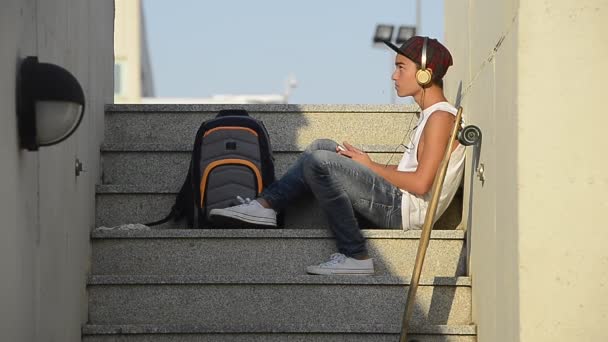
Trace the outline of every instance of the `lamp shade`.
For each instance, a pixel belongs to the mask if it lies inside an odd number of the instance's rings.
[[[381,24],[376,26],[376,30],[373,39],[373,44],[382,43],[386,41],[391,41],[393,36],[394,26],[390,25],[387,25]]]
[[[402,44],[408,40],[412,37],[416,35],[416,27],[412,26],[400,26],[398,30],[397,36],[396,39],[396,44],[398,45]]]
[[[50,63],[39,63],[37,57],[27,57],[21,64],[17,81],[17,113],[19,125],[20,144],[24,148],[37,151],[39,146],[47,146],[56,144],[68,138],[78,127],[83,118],[85,104],[84,93],[77,79],[66,69]]]
[[[71,102],[47,101],[36,101],[36,124],[37,122],[36,132],[39,145],[45,146],[54,144],[66,139],[77,127],[80,121],[83,106],[79,104]]]

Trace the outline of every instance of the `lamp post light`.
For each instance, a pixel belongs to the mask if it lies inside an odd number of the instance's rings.
[[[41,146],[50,146],[61,142],[73,134],[82,120],[84,114],[85,100],[84,93],[77,79],[67,70],[59,66],[48,63],[39,63],[37,57],[30,56],[24,59],[19,69],[16,92],[17,96],[17,112],[20,143],[20,147],[34,152]]]
[[[412,26],[400,26],[398,30],[397,37],[396,36],[395,42],[397,45],[401,45],[412,37],[416,35],[416,27]]]
[[[376,26],[376,28],[375,33],[373,39],[373,44],[378,46],[383,44],[383,42],[388,41],[392,41],[393,36],[394,26],[392,25],[380,24]]]

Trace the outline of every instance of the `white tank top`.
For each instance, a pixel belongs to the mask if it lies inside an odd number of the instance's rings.
[[[464,169],[465,147],[460,144],[452,153],[446,174],[439,201],[436,215],[434,221],[436,222],[447,208],[454,196],[461,182]],[[439,102],[422,111],[412,139],[399,164],[397,170],[402,171],[415,172],[418,166],[417,151],[421,135],[430,116],[437,111],[444,111],[457,115],[457,108],[446,102]],[[420,197],[401,189],[403,193],[402,200],[402,221],[403,229],[420,229],[424,223],[425,215],[432,195],[430,191]]]

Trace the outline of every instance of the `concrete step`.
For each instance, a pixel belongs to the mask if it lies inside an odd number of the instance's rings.
[[[359,324],[348,326],[341,325],[340,328],[327,325],[286,324],[267,326],[247,326],[234,322],[230,325],[187,324],[173,325],[86,325],[83,329],[83,342],[141,342],[145,341],[164,342],[192,342],[196,341],[213,342],[281,342],[285,341],[300,342],[308,341],[321,342],[397,342],[399,338],[400,326],[383,324],[367,325]],[[476,342],[476,329],[474,325],[436,325],[424,327],[414,327],[407,341],[432,342]]]
[[[335,244],[330,231],[323,229],[284,230],[270,229],[168,230],[154,230],[144,231],[96,230],[92,233],[92,274],[97,275],[280,275],[296,276],[304,274],[306,266],[320,263],[335,251]],[[363,234],[367,238],[369,251],[374,260],[377,275],[391,275],[410,276],[413,267],[421,231],[381,230],[364,230]],[[436,276],[451,277],[465,274],[464,231],[433,231],[423,269],[422,276]]]
[[[316,139],[321,138],[328,138],[340,141],[346,140],[360,145],[388,145],[397,146],[402,142],[405,135],[416,123],[416,107],[399,105],[223,105],[107,105],[106,110],[105,133],[105,143],[191,144],[198,128],[203,121],[211,119],[220,109],[241,108],[248,110],[252,116],[262,120],[269,131],[274,150],[300,150]]]
[[[98,185],[96,201],[96,227],[105,226],[110,227],[130,223],[143,223],[156,221],[166,216],[169,212],[174,203],[176,194],[179,189],[174,187],[152,184],[144,185]],[[302,198],[289,206],[285,212],[285,228],[295,229],[318,228],[328,228],[327,222],[324,214],[311,195]],[[461,221],[462,205],[462,196],[457,195],[448,209],[435,224],[435,229],[455,229]],[[163,229],[178,228],[185,228],[185,221],[176,223],[169,222],[158,227]],[[369,226],[362,222],[364,228]]]
[[[367,325],[385,324],[398,325],[401,321],[409,278],[386,276],[338,276],[328,277],[307,275],[293,276],[246,276],[240,275],[224,276],[186,275],[164,276],[91,276],[88,283],[89,305],[89,323],[97,325],[116,324],[192,324],[211,325],[236,323],[251,326],[264,326],[304,324],[315,326],[329,325],[340,331],[347,327],[360,324]],[[439,325],[468,325],[471,321],[471,300],[470,277],[451,278],[436,277],[422,280],[416,296],[411,325],[425,327]]]

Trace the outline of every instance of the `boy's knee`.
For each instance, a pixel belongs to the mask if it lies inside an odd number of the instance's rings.
[[[337,154],[331,151],[325,150],[314,150],[310,152],[310,153],[304,161],[304,171],[322,172],[327,168],[328,162],[332,156]]]
[[[311,152],[319,150],[334,151],[335,151],[338,144],[334,141],[330,139],[318,139],[314,141],[307,147],[306,152]]]

